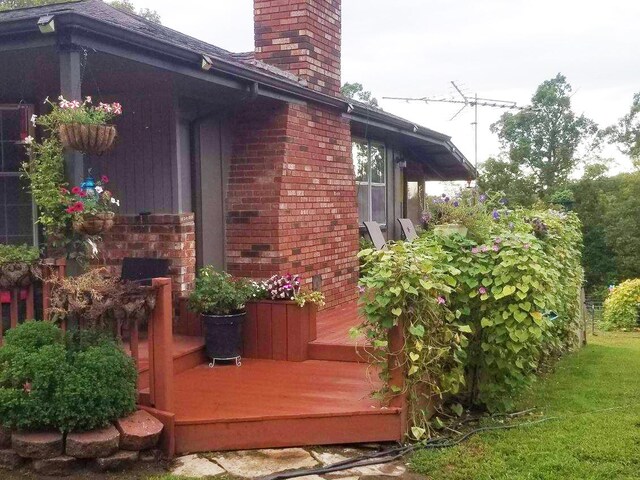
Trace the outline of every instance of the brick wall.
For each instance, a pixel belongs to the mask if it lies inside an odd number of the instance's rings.
[[[103,245],[100,249],[101,258],[96,262],[105,266],[114,275],[120,275],[122,261],[124,257],[144,257],[169,259],[170,264],[169,273],[173,281],[174,298],[181,296],[192,289],[195,278],[196,259],[194,214],[155,214],[142,216],[136,215],[127,215],[117,216],[113,230],[103,235]]]
[[[341,0],[254,0],[254,18],[255,54],[257,59],[291,72],[306,80],[311,89],[334,95],[340,92],[341,46]]]
[[[355,184],[351,156],[351,139],[349,123],[338,112],[318,107],[287,104],[255,103],[237,115],[234,130],[234,141],[229,180],[227,226],[227,262],[229,273],[263,279],[275,273],[300,273],[308,286],[314,276],[320,275],[328,307],[356,299],[358,234]]]

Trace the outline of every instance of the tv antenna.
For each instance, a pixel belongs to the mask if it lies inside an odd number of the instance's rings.
[[[488,107],[515,110],[521,110],[527,107],[519,107],[515,101],[502,100],[478,97],[477,92],[472,98],[465,94],[453,80],[451,83],[461,98],[431,97],[382,97],[383,99],[404,101],[409,102],[440,103],[449,103],[462,105],[460,109],[451,117],[450,121],[452,121],[468,107],[474,107],[474,112],[474,139],[475,169],[478,165],[478,107]]]

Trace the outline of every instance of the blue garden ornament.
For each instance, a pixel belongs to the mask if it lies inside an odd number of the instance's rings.
[[[96,183],[95,185],[95,180],[91,175],[91,170],[89,170],[88,175],[82,183],[81,186],[82,190],[88,194],[86,195],[93,195],[97,192],[95,192]]]

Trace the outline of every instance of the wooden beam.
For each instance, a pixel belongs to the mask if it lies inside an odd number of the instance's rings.
[[[68,100],[82,100],[81,83],[81,61],[80,52],[69,47],[60,47],[59,52],[60,84],[60,93]],[[84,177],[84,167],[83,156],[80,152],[72,151],[65,151],[65,173],[67,180],[71,186],[80,185]]]

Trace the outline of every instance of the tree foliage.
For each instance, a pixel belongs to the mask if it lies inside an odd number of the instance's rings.
[[[527,185],[532,184],[536,193],[542,197],[565,184],[570,175],[582,160],[581,147],[591,151],[597,130],[596,124],[585,116],[574,113],[571,106],[571,96],[572,88],[563,75],[559,74],[555,77],[545,81],[538,87],[532,98],[530,107],[515,113],[506,112],[492,127],[492,131],[497,134],[507,154],[511,174],[524,179]],[[485,173],[487,185],[501,180],[499,168],[491,168]]]
[[[480,174],[478,181],[478,185],[482,191],[498,191],[503,192],[510,202],[516,205],[527,206],[533,205],[537,199],[536,181],[533,175],[524,173],[518,164],[505,159],[497,158],[490,158],[481,165]]]
[[[629,112],[619,120],[617,124],[607,128],[604,134],[609,137],[610,141],[618,145],[620,151],[629,156],[632,160],[636,168],[640,169],[640,91],[634,95]]]
[[[628,280],[615,287],[612,293],[606,300],[604,304],[604,328],[608,330],[619,329],[623,330],[637,327],[640,322],[640,278]]]
[[[142,8],[137,11],[131,0],[114,0],[106,3],[108,3],[117,8],[131,13],[135,13],[148,20],[157,23],[161,23],[161,18],[157,11],[147,8]],[[70,0],[0,0],[0,10],[8,10],[21,8],[32,7],[68,2]]]
[[[370,91],[364,89],[363,85],[357,82],[353,83],[346,82],[341,88],[341,93],[346,97],[358,100],[367,104],[374,107],[379,108],[378,100],[374,97]]]

